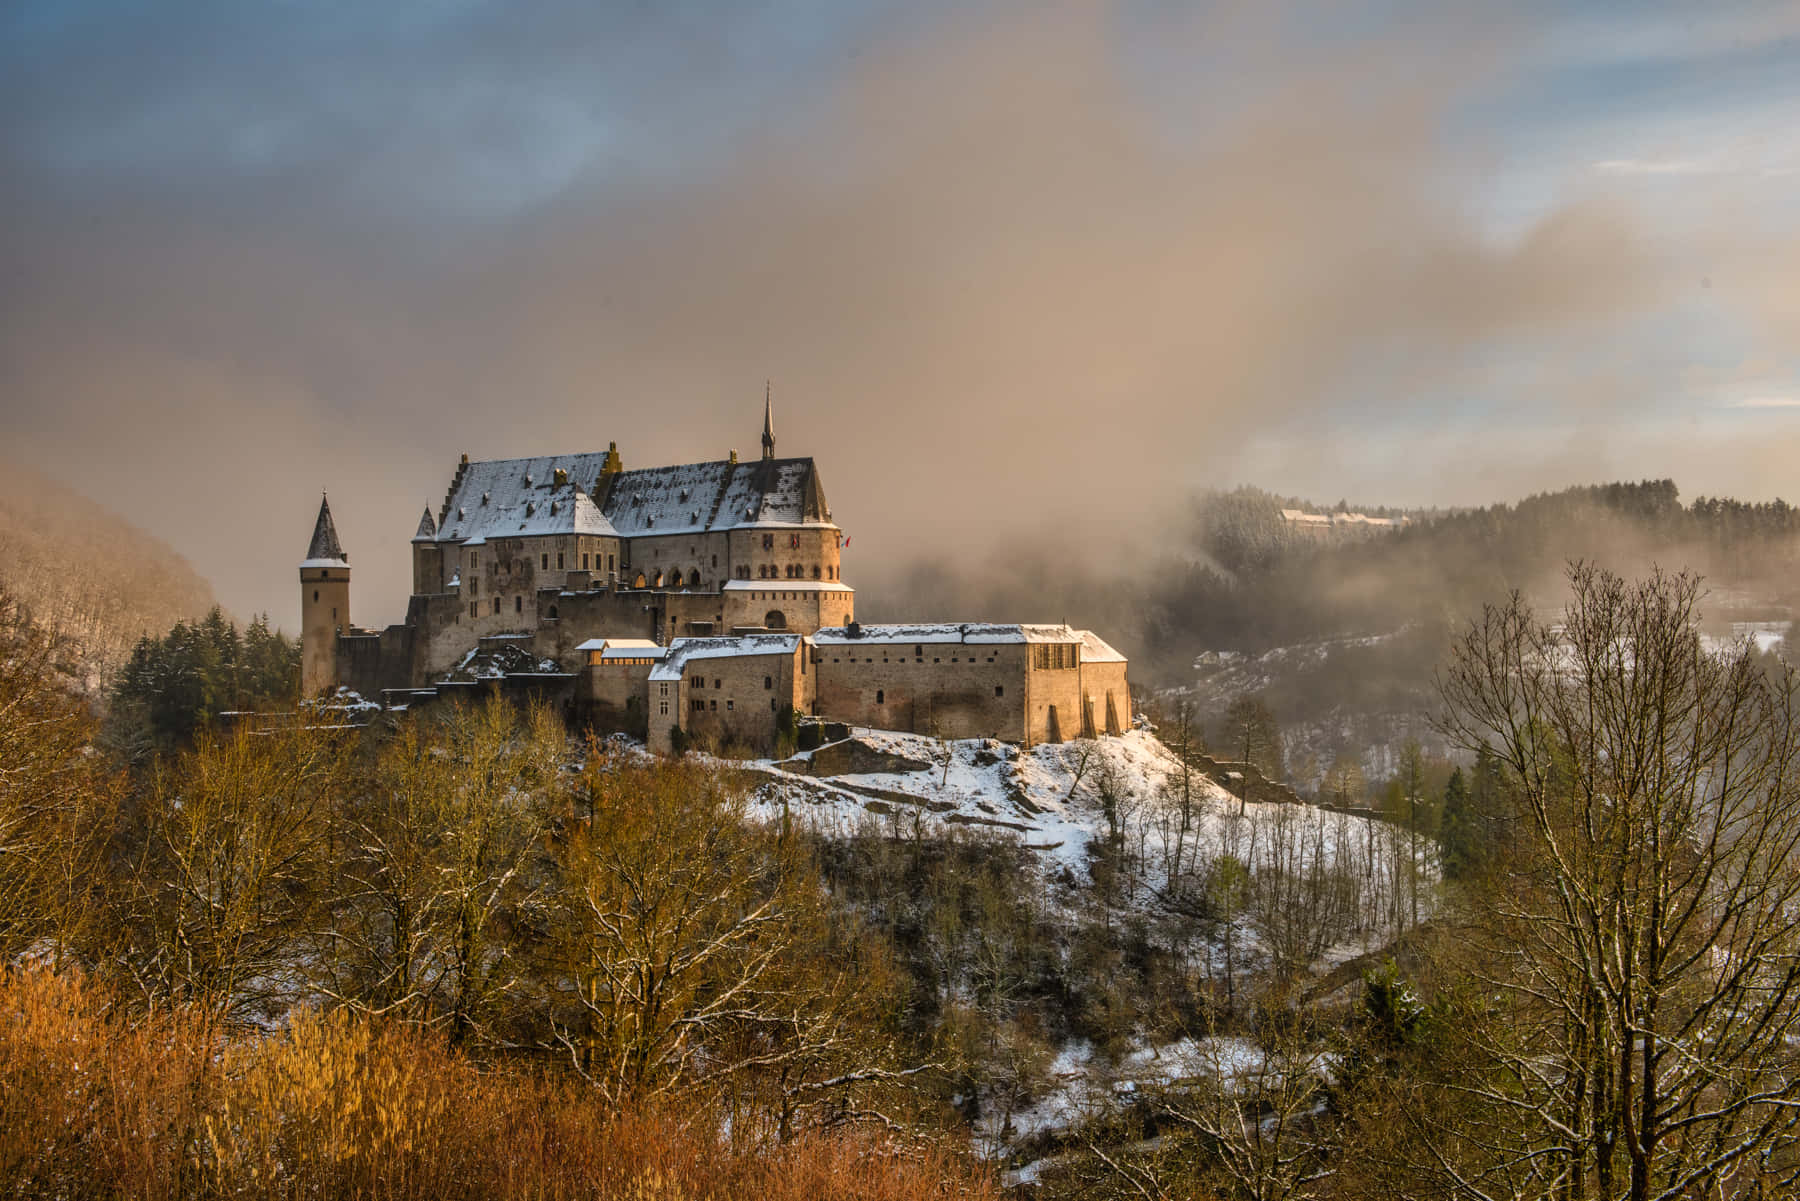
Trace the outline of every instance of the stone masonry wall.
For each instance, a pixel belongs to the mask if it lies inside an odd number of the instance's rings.
[[[882,644],[848,642],[818,646],[816,655],[818,675],[816,714],[827,719],[857,725],[930,734],[948,738],[995,737],[1014,742],[1023,737],[1028,646],[1017,644]]]

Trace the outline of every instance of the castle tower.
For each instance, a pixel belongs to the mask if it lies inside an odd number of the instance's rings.
[[[349,594],[350,568],[335,530],[327,499],[323,498],[306,558],[298,565],[302,590],[301,649],[301,696],[307,699],[334,688],[337,684],[337,634],[349,625]]]
[[[772,424],[772,403],[770,386],[766,382],[765,393],[765,421],[761,439],[762,447],[762,459],[771,461],[774,457],[774,446],[775,442]]]

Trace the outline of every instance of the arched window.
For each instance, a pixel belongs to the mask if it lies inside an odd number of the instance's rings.
[[[812,567],[812,577],[814,580],[818,580],[822,578],[822,573],[820,565],[814,564]]]
[[[559,618],[558,607],[555,605],[551,605],[548,610],[547,618],[554,620]]]
[[[701,580],[699,570],[696,568],[690,571],[688,583],[690,588],[699,588]]]
[[[786,628],[786,622],[784,612],[777,610],[771,610],[765,614],[765,627],[772,630],[782,630]]]
[[[765,690],[772,690],[773,686],[773,681],[771,676],[765,676],[764,681],[764,686]]]
[[[641,589],[646,587],[646,578],[643,572],[636,573],[634,587]]]
[[[664,573],[659,570],[654,577],[654,586],[658,588],[663,588],[665,581]]]

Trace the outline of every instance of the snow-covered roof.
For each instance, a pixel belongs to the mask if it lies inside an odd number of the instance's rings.
[[[615,532],[592,499],[582,489],[570,483],[540,487],[536,483],[525,485],[521,474],[516,488],[492,487],[472,492],[466,485],[453,500],[438,534],[439,540],[480,545],[490,538],[571,534],[611,535]],[[465,484],[477,464],[470,464],[471,472],[465,475]]]
[[[1126,657],[1108,644],[1092,631],[1088,630],[1077,631],[1082,643],[1081,659],[1083,663],[1098,662],[1127,662]]]
[[[684,663],[695,660],[788,654],[792,655],[800,645],[801,636],[797,634],[757,634],[727,637],[677,638],[669,645],[665,659],[652,668],[648,679],[654,681],[676,681],[682,678]]]
[[[585,640],[574,649],[578,651],[604,650],[609,647],[630,648],[643,648],[659,646],[653,640],[637,638],[598,637]]]
[[[850,592],[855,591],[851,587],[838,582],[789,580],[730,580],[725,583],[724,589],[730,591]]]
[[[1031,642],[1079,642],[1079,634],[1067,626],[978,623],[912,623],[885,625],[859,625],[854,636],[848,627],[825,627],[815,632],[813,639],[821,645],[896,644],[1021,644]]]
[[[422,516],[412,541],[414,542],[433,541],[436,537],[437,527],[429,506],[425,506]]]
[[[438,526],[439,541],[467,542],[480,538],[566,532],[648,536],[723,530],[748,525],[829,525],[830,517],[812,458],[758,460],[750,462],[718,461],[606,473],[610,451],[569,455],[470,462],[460,468]],[[546,522],[548,505],[573,494],[586,495],[597,508],[591,518],[579,509],[586,528]],[[565,483],[557,484],[559,470]]]

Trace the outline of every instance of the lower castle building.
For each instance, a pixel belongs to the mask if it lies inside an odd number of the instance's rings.
[[[853,589],[840,580],[842,532],[832,519],[814,460],[775,457],[772,409],[766,402],[761,457],[626,471],[615,443],[603,453],[459,463],[437,513],[427,507],[412,541],[413,590],[404,622],[375,632],[350,625],[350,567],[324,500],[300,575],[302,591],[302,691],[310,697],[342,687],[388,704],[413,704],[497,683],[524,687],[559,698],[597,729],[628,730],[662,751],[691,742],[767,749],[796,712],[843,723],[960,738],[988,737],[1026,744],[1122,732],[1132,720],[1125,659],[1093,633],[1056,625],[947,624],[862,626],[855,621]]]

